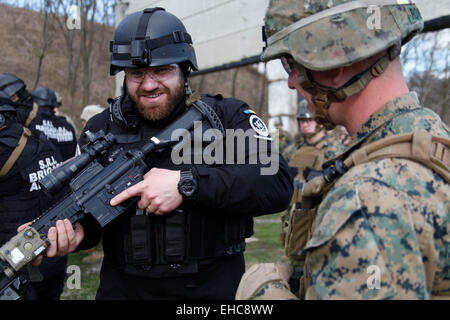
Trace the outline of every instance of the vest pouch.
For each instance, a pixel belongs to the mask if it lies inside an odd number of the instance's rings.
[[[304,261],[304,255],[300,255],[300,253],[306,245],[311,236],[311,232],[313,223],[315,218],[317,208],[305,209],[300,209],[294,204],[290,214],[288,227],[286,236],[285,245],[286,243],[285,250],[287,257],[297,261]]]
[[[152,247],[150,242],[151,228],[150,218],[147,215],[143,214],[141,215],[133,215],[130,222],[131,224],[131,235],[132,257],[132,264],[136,266],[147,266],[151,265],[153,261],[152,256]]]
[[[165,241],[164,257],[167,263],[181,263],[185,259],[186,245],[186,214],[182,209],[178,209],[166,215],[165,224]]]

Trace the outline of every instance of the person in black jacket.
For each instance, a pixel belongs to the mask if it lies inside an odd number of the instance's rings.
[[[57,98],[53,90],[46,88],[37,88],[30,94],[24,81],[15,75],[8,73],[0,74],[0,90],[9,97],[12,105],[16,108],[17,112],[18,121],[31,130],[43,132],[47,138],[57,146],[63,156],[63,160],[67,160],[75,155],[77,143],[75,128],[67,121],[65,117],[55,115],[53,109],[58,106]]]
[[[53,200],[47,197],[40,188],[38,181],[52,171],[57,166],[62,163],[62,157],[58,149],[40,131],[27,129],[19,120],[19,116],[15,105],[4,92],[0,92],[0,233],[0,245],[4,244],[12,237],[17,234],[17,228],[22,224],[36,218],[51,205]],[[61,257],[45,258],[39,268],[42,278],[38,280],[34,278],[25,295],[25,299],[58,300],[63,290],[67,260],[66,255]],[[28,279],[28,273],[25,269],[22,274]]]
[[[55,115],[54,108],[58,106],[57,98],[53,90],[46,88],[37,88],[33,90],[32,95],[34,102],[39,106],[39,111],[40,121],[35,120],[31,124],[33,128],[42,132],[56,145],[61,152],[64,160],[66,160],[74,156],[75,154],[77,143],[75,128],[62,116]]]
[[[195,156],[205,154],[206,148],[187,147],[183,152],[193,152],[186,162],[179,151],[168,149],[151,154],[146,160],[149,170],[140,182],[111,199],[112,206],[137,196],[138,202],[101,231],[93,221],[87,218],[72,226],[69,221],[58,221],[55,228],[51,228],[48,235],[51,245],[47,251],[47,256],[64,255],[75,250],[90,248],[97,244],[102,236],[104,253],[97,299],[233,299],[241,277],[245,270],[244,255],[245,239],[253,234],[253,216],[280,212],[287,208],[293,191],[293,179],[284,160],[274,148],[266,126],[256,113],[244,102],[219,95],[201,95],[201,99],[217,114],[227,134],[223,146],[223,159],[218,158],[211,162]],[[104,157],[104,162],[120,148],[128,149],[141,146],[186,110],[186,99],[192,99],[188,81],[189,70],[198,70],[191,37],[179,19],[161,8],[151,8],[127,16],[118,26],[111,47],[111,75],[125,70],[124,95],[111,102],[110,108],[89,120],[79,142],[80,146],[87,142],[85,131],[96,132],[100,130],[114,134],[117,142]],[[243,133],[246,139],[236,144]],[[258,148],[249,147],[253,142]]]

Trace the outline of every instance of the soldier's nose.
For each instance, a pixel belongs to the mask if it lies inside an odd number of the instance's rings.
[[[155,80],[151,77],[147,75],[146,74],[144,78],[142,81],[141,85],[140,85],[143,90],[147,91],[151,91],[157,88],[158,86],[158,81]]]

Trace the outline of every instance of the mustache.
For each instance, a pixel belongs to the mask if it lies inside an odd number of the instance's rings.
[[[145,90],[141,90],[137,91],[137,94],[143,96],[141,95],[147,96],[145,95],[150,95],[163,94],[168,92],[168,90],[156,89],[154,90],[149,91]]]

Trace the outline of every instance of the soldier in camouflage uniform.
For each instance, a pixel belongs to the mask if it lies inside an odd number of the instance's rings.
[[[293,139],[291,134],[287,131],[283,129],[283,124],[281,118],[278,118],[275,123],[275,130],[271,132],[271,135],[276,146],[281,154],[283,154],[283,152],[291,147],[293,143]]]
[[[340,140],[336,137],[328,134],[324,127],[316,122],[314,117],[308,109],[306,100],[302,100],[299,105],[297,116],[298,125],[302,138],[296,144],[286,148],[283,154],[283,157],[290,162],[290,167],[296,167],[298,170],[297,178],[303,179],[302,171],[307,166],[316,169],[320,169],[323,161],[331,159],[344,150],[344,147]],[[306,154],[311,154],[312,156],[310,161],[304,161],[304,159],[297,159],[296,155]]]
[[[297,116],[299,130],[304,138],[293,148],[286,150],[284,156],[289,162],[289,167],[295,168],[297,172],[294,185],[297,193],[301,190],[305,180],[304,172],[308,172],[309,169],[317,170],[321,170],[323,162],[331,159],[344,150],[344,146],[336,136],[328,134],[323,125],[317,123],[314,117],[308,109],[306,100],[302,100],[299,105]],[[286,214],[281,218],[282,226],[282,231],[280,235],[282,244],[285,249],[286,256],[290,259],[295,269],[299,267],[298,261],[298,254],[295,252],[297,248],[295,241],[295,234],[299,232],[296,228],[292,215],[296,213],[296,208],[300,206],[300,202],[294,203],[287,209]],[[303,268],[303,265],[299,266]]]
[[[295,219],[297,211],[296,209],[301,203],[293,203],[286,211],[281,220],[282,230],[280,236],[281,243],[285,250],[285,254],[290,260],[290,264],[270,263],[261,263],[253,265],[246,274],[244,279],[241,282],[240,291],[237,292],[240,299],[244,292],[254,291],[255,288],[263,289],[270,285],[273,286],[268,290],[263,290],[264,294],[260,296],[264,299],[280,299],[278,298],[290,299],[291,297],[282,291],[284,285],[291,288],[293,292],[298,292],[298,281],[303,269],[304,259],[296,253],[298,247],[296,242],[298,234],[303,232],[303,226],[299,225]],[[324,127],[316,122],[314,117],[308,109],[306,100],[302,100],[299,105],[296,117],[298,122],[298,127],[302,138],[298,139],[297,143],[292,145],[285,149],[283,156],[289,163],[289,167],[295,168],[297,172],[294,185],[296,192],[301,189],[305,179],[303,173],[305,168],[309,168],[315,170],[320,170],[324,161],[329,160],[345,150],[344,146],[338,136],[327,132]],[[281,281],[283,285],[277,282]]]
[[[299,297],[309,299],[425,299],[450,297],[450,280],[449,237],[450,217],[449,130],[434,112],[421,106],[415,93],[409,91],[403,77],[399,56],[400,46],[423,28],[423,21],[416,6],[404,1],[372,1],[383,23],[377,28],[369,28],[373,12],[364,1],[326,0],[272,0],[264,22],[268,45],[263,54],[263,61],[280,58],[284,61],[289,77],[289,86],[298,91],[312,104],[322,123],[329,128],[336,124],[345,125],[353,140],[344,155],[333,161],[323,175],[308,181],[303,192],[302,212],[311,228],[304,240],[304,247],[298,254],[305,258],[305,268],[300,284]],[[282,299],[292,297],[283,275],[268,282],[263,287],[236,298],[261,299],[272,286]],[[304,200],[322,200],[317,208],[312,201],[309,207]],[[276,268],[272,268],[271,273],[277,273]]]

